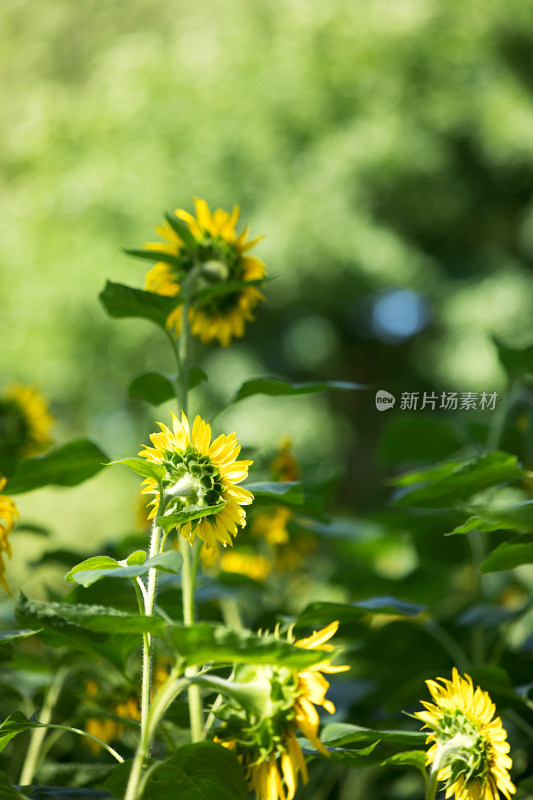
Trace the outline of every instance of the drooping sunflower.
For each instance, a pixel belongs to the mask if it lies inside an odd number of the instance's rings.
[[[512,761],[508,754],[510,749],[500,717],[494,718],[495,707],[488,693],[474,686],[470,675],[461,676],[454,667],[451,681],[440,678],[426,681],[434,703],[421,702],[425,709],[415,714],[431,731],[426,741],[433,744],[427,753],[427,764],[437,771],[437,779],[446,783],[446,799],[454,795],[456,800],[499,800],[499,791],[509,800],[516,789],[509,776]]]
[[[171,412],[173,423],[172,431],[164,424],[158,422],[161,432],[150,435],[153,447],[147,447],[138,454],[153,463],[165,466],[166,473],[162,481],[165,504],[164,514],[175,513],[189,507],[216,507],[225,502],[224,507],[203,518],[196,519],[181,526],[179,533],[192,544],[195,537],[201,539],[208,548],[215,549],[219,542],[225,547],[233,544],[232,539],[246,523],[246,511],[241,507],[254,501],[251,492],[237,485],[247,477],[250,461],[237,461],[240,450],[236,434],[220,435],[211,444],[211,427],[197,415],[191,431],[186,415],[182,413],[181,421]],[[157,481],[153,478],[146,478],[143,492],[155,495],[151,503],[150,520],[157,515],[161,498]]]
[[[19,514],[15,504],[8,496],[0,494],[0,586],[11,595],[11,591],[5,577],[5,564],[3,558],[4,553],[11,558],[12,554],[12,550],[11,545],[8,539],[9,533],[12,531]],[[0,478],[0,492],[6,484],[6,478]]]
[[[7,460],[10,464],[20,458],[37,455],[45,449],[51,442],[50,432],[55,421],[49,412],[48,405],[44,398],[32,387],[13,384],[8,385],[0,398],[0,464]]]
[[[247,241],[249,230],[247,225],[239,235],[236,230],[240,210],[236,205],[230,213],[221,209],[211,212],[207,203],[199,198],[194,198],[195,216],[182,209],[175,209],[174,216],[180,221],[181,229],[170,218],[155,229],[164,241],[147,243],[143,247],[161,258],[146,275],[145,290],[167,296],[178,296],[187,280],[190,297],[189,319],[193,335],[198,336],[204,344],[216,339],[224,346],[230,345],[232,338],[244,336],[245,323],[254,319],[253,310],[263,297],[256,285],[241,286],[224,293],[213,293],[202,298],[199,294],[202,290],[219,287],[224,283],[243,282],[262,282],[266,275],[264,262],[248,253],[262,237],[257,237]],[[167,327],[178,337],[181,331],[183,310],[180,305],[168,316]]]
[[[350,666],[335,666],[326,658],[319,663],[300,671],[266,666],[254,667],[253,685],[260,685],[268,681],[271,688],[266,704],[267,713],[255,717],[248,712],[238,718],[230,716],[224,727],[218,732],[216,740],[226,747],[234,751],[244,768],[250,790],[255,792],[257,800],[292,800],[296,791],[300,774],[304,784],[308,783],[308,774],[303,753],[296,737],[298,730],[308,739],[315,748],[327,756],[328,752],[318,737],[319,716],[315,706],[320,706],[330,713],[335,711],[334,704],[326,696],[329,684],[324,674],[346,671]],[[295,646],[310,649],[334,650],[331,644],[327,644],[339,627],[336,621],[307,638],[292,642]],[[235,681],[239,680],[239,666],[235,674]],[[241,668],[249,671],[249,664]]]

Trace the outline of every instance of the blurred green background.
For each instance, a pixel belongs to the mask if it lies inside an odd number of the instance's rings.
[[[498,391],[502,397],[508,388],[493,336],[515,349],[532,343],[533,176],[533,2],[529,0],[394,0],[308,2],[271,0],[208,0],[202,3],[101,0],[4,0],[0,19],[2,119],[1,380],[35,385],[51,400],[57,443],[87,434],[114,458],[134,454],[167,409],[154,410],[128,398],[128,385],[134,374],[147,369],[172,370],[172,360],[162,335],[145,322],[108,320],[97,296],[107,279],[142,287],[146,268],[120,251],[150,240],[165,211],[190,206],[192,194],[207,199],[211,207],[241,205],[241,219],[267,238],[255,249],[274,277],[247,337],[226,350],[214,345],[197,357],[209,376],[208,387],[194,391],[192,409],[210,416],[244,379],[264,374],[301,380],[342,379],[370,384],[368,392],[279,400],[253,398],[219,418],[220,429],[235,430],[251,453],[265,460],[286,433],[309,475],[338,481],[330,496],[341,510],[364,511],[389,496],[384,483],[394,461],[424,461],[423,452],[397,452],[402,433],[382,434],[405,411],[377,412],[374,391]],[[50,525],[58,542],[85,549],[135,525],[138,481],[116,466],[74,490],[45,490],[17,499],[23,518]],[[24,567],[43,546],[42,540],[20,532],[8,570],[11,585],[38,594],[44,572]],[[482,435],[491,415],[447,412],[440,417],[456,431],[444,441],[439,457]],[[45,575],[60,588],[64,568]]]

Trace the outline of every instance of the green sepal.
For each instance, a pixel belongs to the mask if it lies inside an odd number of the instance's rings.
[[[166,470],[164,466],[155,463],[141,458],[128,457],[110,462],[109,461],[109,466],[117,464],[123,464],[136,473],[144,477],[149,477],[154,479],[159,483],[162,481],[166,474]]]
[[[177,512],[166,514],[157,518],[157,522],[163,530],[167,533],[190,522],[216,514],[225,508],[227,501],[224,501],[215,505],[205,506],[190,505]]]
[[[145,551],[137,551],[124,561],[118,561],[107,556],[99,556],[88,559],[77,565],[65,575],[65,580],[78,583],[85,587],[87,587],[104,578],[119,578],[134,579],[148,573],[150,569],[155,568],[174,574],[179,574],[183,564],[183,559],[180,553],[174,550],[170,550],[147,559]],[[141,554],[145,558],[140,560]]]

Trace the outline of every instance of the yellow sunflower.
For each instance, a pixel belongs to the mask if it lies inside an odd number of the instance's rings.
[[[434,703],[423,702],[424,711],[417,712],[416,716],[432,729],[426,741],[433,743],[427,754],[427,764],[437,771],[437,779],[446,783],[446,799],[454,795],[456,800],[499,800],[499,791],[509,800],[516,789],[510,778],[508,771],[512,766],[506,732],[499,717],[494,719],[495,707],[489,695],[478,687],[474,688],[472,680],[467,674],[462,678],[454,667],[451,681],[440,678],[426,682]]]
[[[237,461],[240,450],[235,433],[218,436],[211,444],[211,430],[209,425],[197,415],[191,431],[186,415],[182,413],[181,422],[172,412],[173,430],[158,422],[162,432],[150,435],[153,447],[147,447],[138,454],[151,462],[165,467],[166,473],[162,481],[165,504],[164,514],[176,513],[189,507],[216,507],[222,503],[227,505],[208,516],[188,522],[180,527],[180,534],[192,544],[195,536],[202,540],[208,548],[216,549],[219,541],[224,547],[233,544],[232,538],[246,523],[246,512],[241,506],[251,504],[254,496],[247,490],[236,485],[247,477],[250,461]],[[157,515],[160,501],[158,482],[153,478],[146,478],[143,492],[155,495],[149,517],[153,519]]]
[[[3,558],[3,552],[11,559],[12,553],[12,549],[8,537],[14,526],[19,514],[14,502],[10,498],[5,495],[0,495],[0,586],[11,595],[11,591],[5,578],[5,564]],[[0,492],[6,484],[6,478],[0,478]]]
[[[262,282],[266,275],[264,262],[248,253],[263,236],[247,241],[249,226],[238,235],[236,229],[240,210],[236,205],[231,213],[221,209],[211,212],[207,203],[199,198],[194,198],[196,217],[181,208],[173,213],[186,227],[181,236],[173,226],[171,219],[156,227],[156,231],[164,241],[144,244],[145,249],[161,255],[161,259],[146,275],[145,290],[167,296],[178,296],[186,279],[191,289],[191,307],[188,315],[192,333],[205,344],[217,339],[223,346],[229,345],[232,338],[244,336],[245,323],[254,319],[253,310],[263,297],[256,285],[244,286],[227,293],[198,297],[199,292],[229,282]],[[177,336],[181,333],[183,311],[181,305],[168,316],[167,327]]]
[[[8,385],[0,399],[0,463],[7,459],[10,463],[22,457],[34,456],[42,452],[51,442],[50,432],[54,424],[54,420],[48,409],[48,405],[44,398],[32,387],[13,384]]]
[[[325,697],[330,685],[324,675],[348,670],[350,666],[334,666],[327,657],[318,664],[296,672],[283,668],[263,667],[255,669],[262,672],[263,677],[268,673],[272,688],[268,705],[269,714],[258,720],[243,719],[239,723],[231,717],[216,739],[224,746],[233,750],[244,767],[250,790],[255,792],[257,800],[292,800],[297,788],[299,774],[304,784],[308,783],[308,775],[304,756],[296,736],[298,730],[308,739],[315,748],[325,755],[330,755],[318,737],[319,717],[315,706],[320,706],[330,713],[335,711],[334,704]],[[331,644],[326,644],[337,631],[339,622],[336,621],[307,638],[293,642],[295,646],[310,649],[334,650]],[[239,740],[230,737],[235,731]]]

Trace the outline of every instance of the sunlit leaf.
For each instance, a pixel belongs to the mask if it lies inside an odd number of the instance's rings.
[[[225,501],[215,505],[205,506],[190,505],[177,512],[161,516],[156,519],[158,523],[164,531],[168,533],[176,528],[194,520],[214,515],[225,508],[227,501]]]
[[[529,536],[525,536],[504,542],[490,553],[481,566],[481,572],[486,573],[509,570],[521,565],[533,563],[533,537]]]
[[[110,462],[109,466],[116,464],[123,464],[133,471],[142,476],[154,478],[158,482],[162,480],[166,474],[166,470],[164,466],[141,458],[129,457],[126,458]]]
[[[348,622],[369,613],[386,615],[414,617],[426,610],[424,606],[388,596],[382,596],[349,603],[319,602],[311,602],[300,614],[297,621],[298,627],[313,625],[324,625],[336,620],[343,622]]]
[[[170,550],[149,558],[145,557],[145,561],[134,563],[122,563],[106,556],[99,556],[91,558],[77,565],[65,576],[65,580],[78,583],[86,587],[90,586],[97,581],[106,578],[117,578],[132,579],[147,574],[151,568],[156,568],[170,573],[179,574],[183,563],[183,559],[180,553],[174,550]]]

